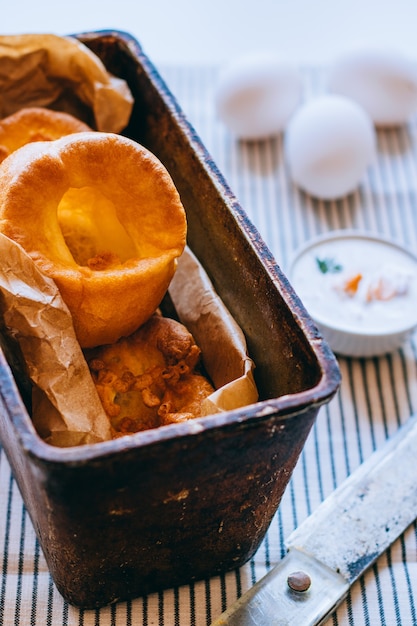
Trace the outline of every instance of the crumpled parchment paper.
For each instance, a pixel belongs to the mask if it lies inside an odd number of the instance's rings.
[[[71,316],[54,282],[43,275],[25,251],[15,242],[0,234],[0,310],[7,335],[18,343],[25,362],[27,372],[33,384],[32,418],[36,429],[42,438],[52,445],[64,447],[104,441],[111,438],[109,421],[103,410],[82,351],[76,339]],[[215,392],[207,398],[204,412],[206,415],[243,406],[257,401],[258,396],[252,373],[253,364],[247,353],[243,334],[215,292],[205,272],[193,254],[187,249],[179,260],[178,269],[168,291],[181,320],[188,328],[202,350],[205,367],[216,388]],[[22,369],[14,375],[25,376],[26,372]]]
[[[19,345],[30,378],[35,386],[33,413],[37,416],[34,420],[35,427],[44,439],[53,445],[77,445],[107,440],[111,437],[110,426],[91,379],[88,367],[75,336],[71,316],[54,282],[43,274],[20,246],[0,233],[0,308],[4,324],[11,336]],[[23,370],[16,375],[25,375]]]
[[[257,402],[258,394],[253,375],[254,364],[247,354],[246,340],[242,331],[215,291],[207,274],[190,249],[186,248],[179,260],[177,269],[169,288],[170,296],[182,323],[188,328],[202,351],[205,366],[216,389],[203,403],[204,414],[208,415],[216,412],[234,409]]]
[[[127,83],[123,80],[108,73],[100,59],[86,46],[74,38],[48,34],[0,35],[0,118],[5,117],[24,107],[37,106],[61,110],[81,118],[99,131],[118,133],[127,126],[133,106],[133,98]]]

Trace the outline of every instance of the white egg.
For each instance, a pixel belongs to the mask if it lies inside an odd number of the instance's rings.
[[[355,190],[376,154],[376,134],[375,129],[367,113],[355,102],[339,95],[327,94],[310,100],[298,109],[292,117],[286,129],[284,141],[284,150],[291,177],[294,183],[311,195],[323,199],[334,199],[345,195]]]
[[[220,74],[215,95],[215,107],[218,117],[236,138],[250,140],[261,139],[281,133],[285,126],[290,116],[300,101],[302,85],[299,69],[269,53],[258,53],[239,58],[231,62]]]
[[[352,98],[360,104],[368,113],[376,126],[395,126],[404,124],[417,109],[417,63],[399,52],[382,48],[380,49],[358,49],[342,55],[332,66],[329,71],[328,84],[330,91]]]

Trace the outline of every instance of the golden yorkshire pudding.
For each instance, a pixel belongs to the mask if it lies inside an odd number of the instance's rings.
[[[190,333],[181,323],[155,313],[150,319],[129,337],[120,339],[117,343],[84,351],[100,399],[111,424],[114,437],[187,420],[201,416],[203,400],[215,390],[210,382],[199,370],[201,352]]]
[[[21,245],[45,274],[54,279],[72,315],[77,338],[82,348],[111,343],[133,332],[149,318],[160,304],[176,268],[176,260],[182,253],[186,240],[186,217],[179,195],[168,172],[154,154],[134,141],[113,133],[81,132],[48,142],[30,143],[14,152],[0,164],[0,231]]]
[[[27,143],[39,141],[50,141],[72,133],[92,131],[90,127],[82,121],[67,113],[55,111],[39,107],[28,107],[20,110],[0,120],[0,162],[10,154]]]

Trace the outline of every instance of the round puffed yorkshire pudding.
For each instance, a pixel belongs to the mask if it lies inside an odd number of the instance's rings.
[[[0,231],[21,245],[45,274],[54,279],[72,315],[77,338],[82,348],[110,343],[133,332],[151,316],[159,305],[175,272],[176,260],[184,249],[186,238],[186,221],[185,212],[171,177],[156,156],[134,141],[113,133],[83,132],[47,142],[30,143],[17,150],[0,164]]]
[[[72,133],[93,131],[90,127],[80,120],[69,114],[39,107],[29,107],[20,110],[1,120],[0,121],[0,162],[10,154],[27,143],[33,142],[54,140]]]

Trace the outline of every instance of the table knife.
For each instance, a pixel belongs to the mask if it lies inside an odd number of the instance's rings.
[[[286,542],[287,553],[282,560],[218,618],[213,622],[211,626],[316,626],[324,623],[345,598],[351,586],[365,571],[417,517],[417,416],[413,416],[389,439],[363,463],[289,536]]]

